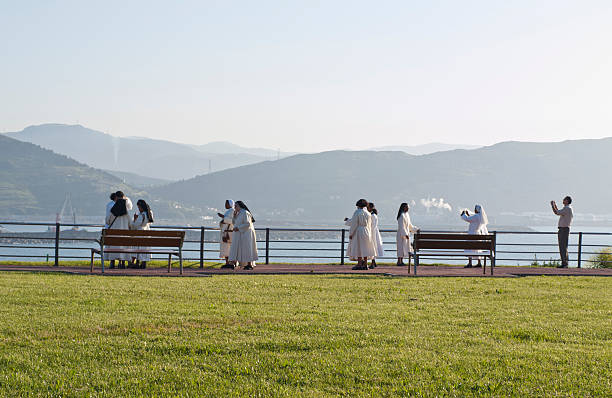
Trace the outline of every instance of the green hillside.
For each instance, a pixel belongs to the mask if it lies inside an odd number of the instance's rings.
[[[106,172],[87,166],[67,157],[35,145],[0,135],[0,216],[18,216],[23,215],[47,217],[56,213],[61,207],[68,193],[70,194],[72,204],[79,215],[103,217],[105,207],[110,191],[122,190],[134,200],[142,198],[150,202],[158,218],[170,219],[184,222],[196,220],[200,213],[182,207],[173,200],[160,200],[144,191],[123,183],[121,179]]]
[[[135,192],[118,178],[102,171],[86,166],[67,157],[28,143],[23,142],[4,136],[0,136],[0,214],[5,215],[38,214],[54,214],[61,206],[68,192],[71,196],[73,204],[81,214],[99,214],[108,200],[108,193],[114,190],[121,189],[127,192]]]

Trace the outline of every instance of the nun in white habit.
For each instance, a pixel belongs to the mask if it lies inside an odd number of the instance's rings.
[[[468,229],[467,233],[473,235],[481,235],[488,234],[488,219],[486,213],[481,205],[477,204],[474,209],[475,213],[471,215],[468,210],[464,210],[461,214],[461,218],[465,221],[469,223]],[[472,255],[469,258],[469,263],[464,267],[469,268],[473,267],[472,266]],[[475,250],[467,250],[464,252],[469,253],[477,254],[481,251]],[[477,267],[481,267],[481,257],[475,256],[478,261]]]
[[[225,259],[226,264],[222,268],[233,268],[229,261],[230,251],[233,232],[233,222],[235,202],[229,198],[225,203],[225,213],[218,213],[218,216],[221,217],[220,226],[220,251],[219,256],[221,259]]]
[[[356,270],[368,270],[367,264],[368,258],[374,258],[376,254],[376,250],[373,243],[372,236],[372,226],[371,215],[366,209],[368,203],[365,199],[361,199],[355,204],[358,208],[350,219],[345,221],[350,222],[349,237],[349,243],[347,249],[347,254],[350,260],[359,262],[353,269]]]
[[[237,201],[235,205],[233,235],[230,249],[229,260],[232,264],[237,264],[244,265],[244,270],[252,270],[255,265],[255,261],[258,260],[256,241],[256,235],[253,224],[255,221],[247,206],[241,201]]]
[[[379,230],[378,221],[378,212],[376,208],[374,203],[370,202],[368,205],[368,210],[371,214],[372,228],[372,238],[374,247],[376,253],[374,258],[372,258],[370,268],[376,268],[376,262],[375,258],[383,257],[384,255],[384,251],[382,237]]]
[[[113,214],[112,210],[107,216],[106,223],[109,229],[130,230],[130,217],[128,212],[133,208],[132,201],[119,190],[116,194],[116,199],[114,207],[116,206],[122,211],[117,215]],[[120,262],[119,268],[125,268],[125,261],[130,261],[130,253],[108,253],[108,257],[111,261],[110,267],[111,269],[115,267],[115,260],[119,260]],[[117,249],[124,249],[124,247],[112,246],[108,248]]]
[[[400,205],[397,216],[398,227],[396,236],[397,250],[397,255],[398,259],[397,264],[399,266],[405,266],[403,259],[407,257],[410,258],[410,233],[414,233],[418,231],[417,227],[411,224],[411,220],[408,212],[410,207],[405,202]]]
[[[145,200],[141,199],[137,201],[138,213],[134,214],[133,221],[130,222],[130,229],[135,230],[150,230],[150,224],[154,222],[153,213],[148,204]],[[138,253],[136,257],[135,268],[146,269],[147,262],[151,261],[151,253]],[[139,250],[144,251],[150,251],[151,247],[138,247]]]

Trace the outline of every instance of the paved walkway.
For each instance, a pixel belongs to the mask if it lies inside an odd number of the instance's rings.
[[[257,274],[330,274],[366,275],[408,276],[414,276],[412,266],[408,274],[408,267],[386,266],[380,266],[372,270],[362,271],[352,271],[350,265],[330,265],[288,264],[281,265],[257,265],[253,271],[246,271],[239,268],[235,270],[229,270],[214,268],[184,268],[184,276],[193,277],[232,274],[244,275]],[[557,276],[612,276],[612,269],[589,269],[585,268],[579,269],[575,268],[563,269],[540,267],[495,267],[494,277],[540,276],[544,275]],[[457,277],[491,277],[489,267],[484,275],[481,268],[466,269],[462,267],[448,266],[418,266],[418,276]],[[54,266],[30,266],[4,265],[0,264],[0,271],[43,272],[58,272],[74,274],[90,274],[89,267]],[[150,268],[145,270],[127,269],[123,270],[115,269],[111,270],[106,269],[104,275],[113,276],[180,276],[178,268],[173,268],[170,274],[166,268]],[[101,275],[101,268],[94,268],[94,274]]]

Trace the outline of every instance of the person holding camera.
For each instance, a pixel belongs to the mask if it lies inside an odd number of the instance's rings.
[[[467,209],[463,210],[461,214],[461,218],[465,221],[469,223],[468,234],[475,235],[483,235],[488,234],[488,219],[486,213],[481,205],[476,205],[474,210],[475,214],[471,214]],[[469,256],[469,261],[465,268],[472,268],[472,264],[473,256]],[[478,263],[477,263],[476,267],[482,267],[481,258],[480,256],[477,256]],[[481,252],[477,250],[466,250],[466,253],[470,253],[477,254]]]
[[[569,257],[568,248],[570,228],[573,218],[573,210],[571,206],[572,200],[571,196],[566,196],[563,200],[564,207],[561,209],[558,208],[554,200],[550,202],[554,214],[559,216],[558,227],[558,242],[561,261],[561,265],[557,268],[567,268],[569,263]]]

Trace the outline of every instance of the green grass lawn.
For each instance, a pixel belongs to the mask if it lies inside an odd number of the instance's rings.
[[[233,275],[198,278],[109,277],[47,274],[0,273],[0,396],[92,396],[372,396],[612,396],[612,278],[566,277],[503,278],[395,278],[368,276],[281,276]]]

